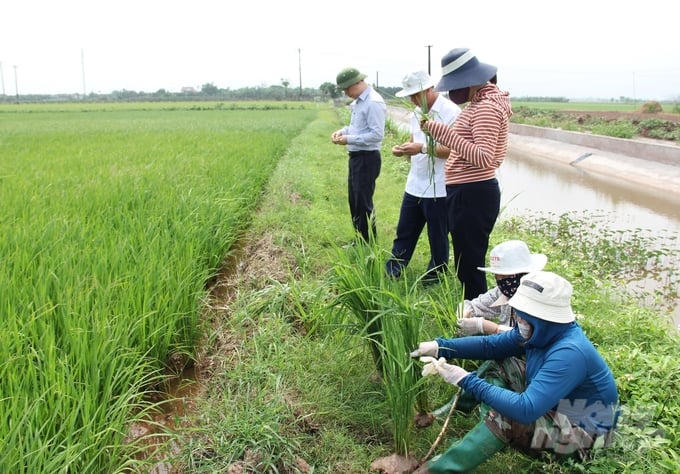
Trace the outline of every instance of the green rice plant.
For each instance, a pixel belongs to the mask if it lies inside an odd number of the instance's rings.
[[[386,280],[384,268],[385,257],[381,257],[382,250],[375,245],[360,243],[347,249],[335,248],[335,262],[331,284],[335,292],[335,299],[332,305],[348,311],[354,316],[354,322],[350,324],[368,343],[377,372],[382,375],[383,371],[382,357],[383,337],[380,318],[382,307],[381,292],[390,291]]]
[[[522,100],[519,98],[512,98],[513,110],[520,107],[532,110],[541,111],[573,111],[577,112],[602,111],[634,112],[639,110],[639,105],[632,102],[573,102],[569,101],[559,102],[547,102]]]
[[[423,315],[414,314],[414,310],[409,302],[410,298],[395,297],[393,301],[394,308],[386,307],[380,316],[383,344],[381,348],[382,356],[384,389],[391,422],[391,431],[396,452],[405,456],[409,455],[414,433],[414,407],[419,414],[425,414],[429,412],[428,408],[427,393],[423,388],[423,381],[421,377],[419,365],[409,357],[409,352],[418,345]]]
[[[424,320],[437,321],[440,327],[446,327],[449,334],[456,321],[456,310],[460,303],[460,291],[452,293],[448,279],[442,276],[441,289],[435,294],[447,296],[440,299],[434,296],[423,298],[424,290],[420,276],[410,281],[406,271],[398,281],[388,278],[384,271],[387,254],[374,245],[356,245],[348,249],[335,249],[332,282],[335,296],[333,305],[353,314],[355,330],[369,345],[377,371],[382,377],[391,424],[395,450],[398,454],[409,455],[414,425],[414,407],[418,414],[428,414],[430,407],[419,364],[408,355],[424,339]]]
[[[272,170],[291,139],[317,112],[313,110],[242,111],[136,108],[132,106],[102,110],[42,110],[33,105],[31,112],[0,113],[3,146],[0,155],[0,253],[5,271],[0,273],[4,329],[2,333],[0,403],[6,416],[0,421],[0,437],[11,441],[0,446],[0,472],[110,472],[139,463],[133,455],[144,446],[144,440],[126,436],[129,426],[160,407],[146,400],[170,376],[193,362],[202,333],[199,318],[210,280],[214,277],[231,245],[247,225]]]

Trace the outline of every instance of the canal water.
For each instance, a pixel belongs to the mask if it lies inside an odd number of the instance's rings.
[[[661,242],[668,248],[677,248],[680,244],[677,239],[680,234],[680,195],[671,193],[590,172],[581,168],[561,162],[537,157],[511,149],[505,161],[497,173],[502,192],[503,215],[543,215],[555,217],[565,213],[584,213],[602,216],[608,228],[614,230],[629,230],[642,229],[660,237],[669,237]],[[677,286],[674,297],[672,317],[676,326],[680,329],[680,297]],[[637,288],[653,289],[655,285],[644,282],[636,282]]]

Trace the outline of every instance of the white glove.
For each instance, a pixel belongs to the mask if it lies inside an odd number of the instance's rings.
[[[420,361],[426,363],[422,370],[422,375],[425,376],[436,374],[440,375],[444,381],[454,385],[458,385],[458,382],[468,375],[469,372],[456,365],[448,364],[443,356],[437,360],[433,357],[426,356],[424,357],[420,357]]]
[[[427,356],[436,357],[439,349],[436,341],[428,341],[426,342],[421,342],[418,348],[410,353],[410,357],[417,358],[423,356]]]
[[[484,334],[483,325],[484,318],[480,317],[472,317],[468,318],[458,318],[457,324],[459,328],[461,333],[466,336]]]

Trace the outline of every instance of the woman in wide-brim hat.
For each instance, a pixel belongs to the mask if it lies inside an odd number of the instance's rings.
[[[452,127],[430,120],[422,122],[423,131],[432,135],[436,142],[450,148],[451,152],[446,162],[445,173],[448,224],[453,244],[454,262],[458,277],[464,288],[465,299],[472,299],[488,290],[486,277],[476,269],[484,266],[490,235],[494,227],[500,208],[500,190],[495,172],[505,159],[508,143],[509,119],[512,114],[509,93],[500,90],[496,84],[497,67],[480,62],[466,47],[450,50],[441,60],[442,76],[436,87],[436,91],[445,91],[453,102],[459,104],[468,103]]]

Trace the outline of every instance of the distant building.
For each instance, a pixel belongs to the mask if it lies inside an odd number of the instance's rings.
[[[185,86],[181,88],[181,93],[187,93],[185,94],[195,93],[196,91],[196,89],[194,87],[190,86]]]

